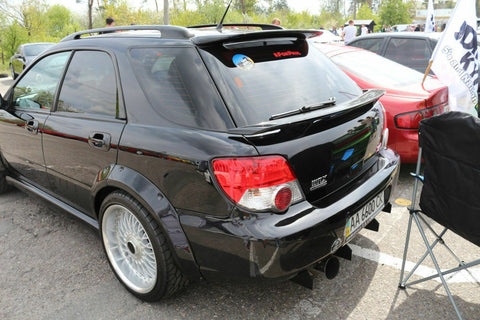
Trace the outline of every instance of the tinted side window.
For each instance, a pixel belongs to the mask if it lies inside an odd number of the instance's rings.
[[[106,115],[115,117],[117,114],[117,90],[115,72],[111,58],[107,53],[96,51],[80,51],[75,53],[69,66],[60,93],[57,109],[57,111],[61,111],[77,113],[86,113]]]
[[[365,49],[377,53],[380,49],[383,42],[383,39],[375,38],[377,39],[364,39],[358,40],[349,44],[349,45]]]
[[[416,69],[424,64],[428,64],[428,60],[430,59],[430,51],[427,44],[426,40],[422,39],[393,38],[392,38],[389,42],[387,48],[385,52],[385,57],[389,58],[402,64]],[[425,70],[423,67],[423,71]]]
[[[54,95],[66,63],[71,52],[61,52],[63,53],[54,54],[47,56],[34,65],[22,78],[17,84],[14,89],[13,98],[14,107],[33,109],[41,109],[50,110],[53,104]]]
[[[130,57],[136,77],[148,100],[157,112],[170,121],[192,127],[210,128],[221,130],[232,127],[231,119],[222,101],[199,56],[193,48],[168,48],[158,47],[156,48],[135,48],[130,51]]]

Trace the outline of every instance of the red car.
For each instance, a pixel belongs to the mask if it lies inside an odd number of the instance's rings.
[[[417,161],[418,153],[418,125],[420,120],[443,112],[448,109],[448,89],[438,79],[428,76],[422,87],[423,74],[366,50],[354,47],[329,44],[322,44],[316,43],[316,47],[320,49],[326,55],[363,89],[379,88],[387,91],[380,100],[384,107],[387,115],[387,124],[389,131],[389,146],[398,152],[403,163],[413,163]]]

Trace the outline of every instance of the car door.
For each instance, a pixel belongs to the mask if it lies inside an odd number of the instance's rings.
[[[12,169],[32,183],[45,188],[48,185],[45,172],[45,166],[42,149],[42,139],[45,122],[49,115],[52,107],[56,91],[63,71],[70,55],[70,51],[50,55],[37,62],[9,91],[6,96],[7,106],[5,110],[1,110],[0,117],[0,150]]]
[[[86,50],[74,52],[59,92],[56,108],[51,114],[45,125],[43,145],[48,178],[53,192],[64,201],[87,214],[91,212],[91,189],[95,182],[116,163],[118,142],[126,120],[120,119],[119,104],[116,74],[112,58],[108,53],[100,51],[90,51]]]

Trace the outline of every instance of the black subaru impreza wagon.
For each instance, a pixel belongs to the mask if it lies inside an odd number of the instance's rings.
[[[63,208],[99,230],[108,261],[117,277],[130,292],[148,302],[175,294],[191,280],[226,278],[292,279],[320,266],[322,261],[342,251],[359,230],[374,223],[377,214],[388,209],[399,171],[399,156],[387,147],[388,134],[383,107],[378,101],[383,92],[376,90],[363,91],[322,54],[308,43],[316,32],[296,30],[247,30],[243,28],[188,28],[172,26],[125,26],[104,35],[92,30],[72,34],[45,52],[26,69],[2,98],[0,114],[0,192],[12,185],[34,193]]]

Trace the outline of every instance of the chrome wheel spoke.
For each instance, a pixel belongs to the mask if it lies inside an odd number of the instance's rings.
[[[102,227],[102,231],[106,250],[113,267],[118,275],[127,286],[136,292],[143,293],[149,292],[155,286],[157,279],[157,265],[155,255],[151,241],[142,224],[132,212],[126,208],[120,205],[111,205],[104,212]]]

